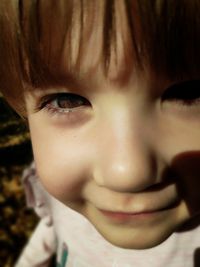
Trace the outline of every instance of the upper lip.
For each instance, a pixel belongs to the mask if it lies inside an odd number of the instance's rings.
[[[120,209],[112,208],[112,207],[108,205],[107,207],[105,206],[96,206],[99,210],[105,212],[112,213],[130,214],[138,214],[151,213],[169,209],[169,208],[173,207],[179,202],[179,198],[177,197],[173,197],[164,202],[159,203],[159,201],[156,202],[158,203],[152,203],[149,205],[142,205],[138,206],[138,203],[134,203],[137,205],[131,205],[131,208],[125,207]]]
[[[104,187],[100,188],[92,187],[87,194],[87,201],[97,208],[98,210],[108,212],[117,213],[132,214],[147,213],[159,211],[163,210],[168,209],[175,206],[180,200],[179,194],[178,196],[177,191],[176,185],[172,183],[167,185],[159,190],[155,190],[137,193],[124,193],[112,191]]]

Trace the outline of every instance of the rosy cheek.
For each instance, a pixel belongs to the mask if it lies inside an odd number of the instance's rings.
[[[36,154],[36,163],[39,175],[42,182],[46,188],[50,193],[56,197],[68,197],[72,194],[78,190],[86,177],[84,175],[87,163],[86,161],[77,156],[76,159],[71,155],[64,153],[60,155],[55,153],[51,153],[47,161],[46,157],[42,157],[41,153]]]
[[[70,200],[78,198],[80,199],[82,195],[82,191],[85,184],[89,178],[92,167],[91,163],[93,158],[91,146],[92,145],[87,142],[87,138],[82,137],[78,139],[66,134],[65,136],[56,136],[54,132],[54,134],[47,134],[44,136],[33,129],[32,130],[32,140],[35,160],[37,168],[38,173],[41,181],[48,192],[58,199],[64,202]]]
[[[71,200],[75,198],[80,198],[81,196],[81,187],[85,178],[82,174],[82,170],[84,169],[84,165],[79,165],[79,167],[77,168],[72,168],[70,162],[64,166],[63,164],[57,165],[59,164],[51,164],[50,168],[47,164],[46,166],[37,165],[39,175],[42,183],[48,192],[56,198],[64,202],[68,200]]]

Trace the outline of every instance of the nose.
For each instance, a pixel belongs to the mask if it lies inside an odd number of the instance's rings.
[[[145,130],[145,123],[139,120],[128,119],[127,116],[122,117],[115,120],[109,121],[102,126],[101,133],[102,131],[101,141],[99,141],[98,150],[98,159],[94,174],[96,182],[100,185],[115,191],[122,192],[139,192],[147,189],[160,182],[157,172],[157,166],[156,157],[151,140],[151,138],[148,138],[148,134]]]

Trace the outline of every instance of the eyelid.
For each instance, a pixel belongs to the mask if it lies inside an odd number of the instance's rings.
[[[188,80],[190,81],[179,82],[181,83],[174,84],[166,89],[164,92],[162,96],[162,101],[169,100],[180,102],[180,101],[184,102],[184,101],[189,103],[196,102],[200,97],[200,80]]]

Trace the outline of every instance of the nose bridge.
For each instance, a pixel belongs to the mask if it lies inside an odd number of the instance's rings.
[[[107,121],[106,132],[104,132],[100,149],[101,149],[99,163],[99,171],[96,173],[98,181],[102,185],[108,187],[113,190],[120,191],[125,191],[136,192],[147,188],[156,182],[156,164],[151,147],[150,141],[146,129],[145,117],[139,116],[130,116],[126,110],[126,114],[122,112],[115,117]]]

